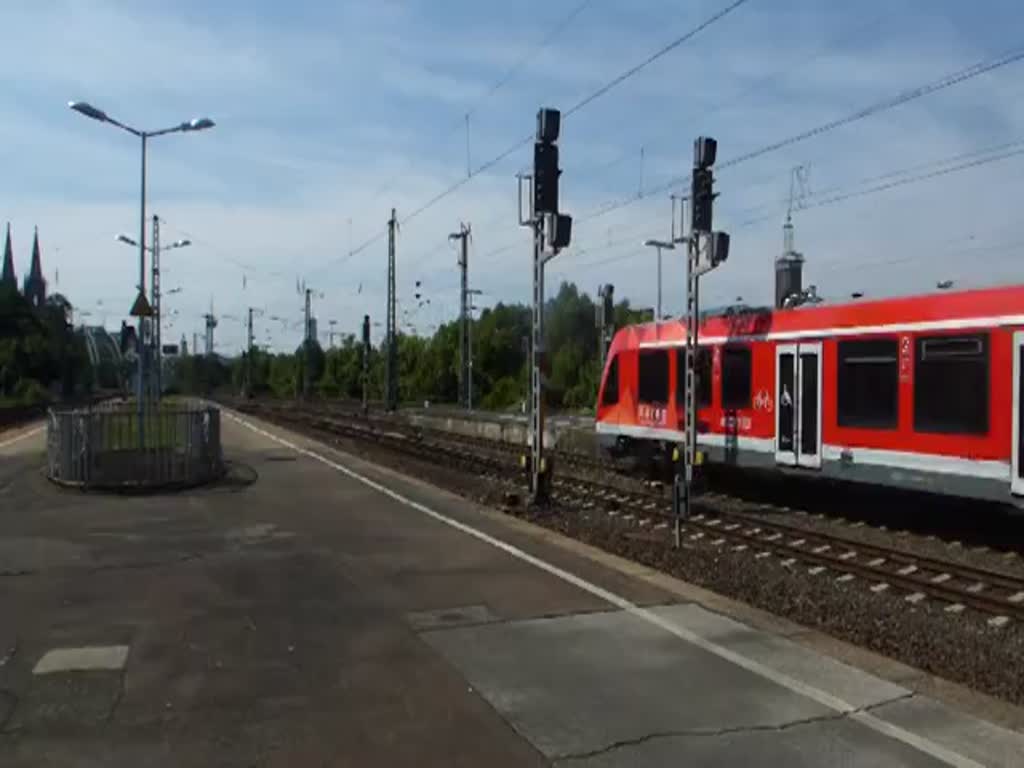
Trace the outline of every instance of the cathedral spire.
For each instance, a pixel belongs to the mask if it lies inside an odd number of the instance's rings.
[[[23,294],[33,306],[39,307],[44,304],[46,296],[46,282],[42,272],[41,259],[38,236],[38,228],[35,228],[30,272],[24,283]]]
[[[29,280],[44,280],[41,265],[41,259],[38,235],[38,227],[36,227],[34,233],[34,238],[32,252],[31,264]]]
[[[10,225],[8,222],[6,232],[6,238],[4,252],[2,272],[0,275],[0,285],[12,288],[17,290],[17,281],[13,259],[13,253],[11,239]]]

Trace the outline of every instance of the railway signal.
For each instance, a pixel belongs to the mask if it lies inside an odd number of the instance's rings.
[[[683,474],[679,474],[678,447],[674,452],[676,471],[674,481],[673,504],[675,520],[675,545],[680,547],[681,521],[689,518],[694,480],[694,466],[701,463],[696,444],[696,359],[698,344],[699,302],[699,277],[727,261],[730,241],[728,233],[713,231],[713,205],[715,197],[713,168],[717,154],[717,141],[709,137],[698,137],[694,143],[694,161],[691,189],[691,233],[680,238],[687,248],[685,411],[685,441],[682,454]]]
[[[572,218],[559,212],[559,149],[557,143],[559,137],[561,116],[559,110],[543,108],[537,112],[537,125],[534,148],[534,165],[532,176],[519,176],[519,225],[531,228],[533,236],[533,296],[530,352],[531,362],[530,394],[531,446],[529,461],[524,457],[523,464],[529,466],[532,495],[535,503],[544,503],[548,495],[550,468],[543,455],[543,435],[544,431],[542,362],[545,358],[543,339],[544,265],[571,242]],[[523,186],[528,180],[530,184],[528,199],[529,210],[525,216],[523,210]]]

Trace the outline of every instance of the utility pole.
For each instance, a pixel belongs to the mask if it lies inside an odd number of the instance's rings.
[[[468,408],[471,408],[471,380],[470,376],[471,354],[469,350],[469,313],[468,308],[470,301],[468,283],[468,243],[471,231],[469,225],[460,224],[460,232],[449,234],[449,240],[460,240],[460,254],[458,260],[461,278],[460,297],[459,356],[459,401]]]
[[[152,216],[151,272],[151,301],[153,314],[151,320],[151,340],[152,358],[154,370],[151,379],[154,401],[159,401],[162,391],[162,364],[161,331],[162,320],[161,313],[160,266],[160,224],[158,215]]]
[[[193,331],[192,354],[193,356],[197,356],[199,353],[198,338],[198,333]]]
[[[558,110],[542,108],[537,112],[537,127],[534,148],[534,167],[532,177],[519,176],[519,224],[531,229],[533,240],[532,277],[533,289],[530,355],[531,363],[530,391],[531,451],[529,464],[531,476],[531,491],[534,503],[544,504],[548,496],[550,477],[543,453],[544,417],[542,368],[546,369],[543,330],[544,290],[544,265],[571,241],[571,217],[558,212],[559,152],[557,142],[560,130],[560,114]],[[523,181],[530,179],[529,212],[524,219],[522,207]],[[544,253],[546,245],[550,250]]]
[[[217,325],[217,320],[214,314],[213,301],[211,297],[210,312],[204,315],[205,327],[205,355],[209,357],[213,355],[214,351],[214,330]]]
[[[716,160],[717,142],[710,137],[699,137],[694,144],[694,164],[692,176],[690,233],[687,237],[682,226],[679,240],[687,246],[685,418],[684,475],[680,477],[677,466],[673,487],[674,532],[676,549],[681,546],[681,523],[690,517],[693,488],[694,467],[697,462],[696,357],[698,349],[699,317],[699,277],[728,259],[729,237],[725,232],[712,232],[714,191],[712,167]]]
[[[303,381],[303,395],[305,399],[309,399],[310,391],[311,367],[312,330],[311,319],[311,289],[305,288],[305,294],[304,317],[304,337],[303,346],[305,363]]]
[[[371,348],[371,328],[370,317],[367,313],[363,318],[362,335],[362,409],[364,417],[368,414],[368,394],[369,372],[369,364]]]
[[[395,261],[397,221],[395,209],[391,208],[391,218],[388,221],[388,274],[387,297],[386,338],[386,389],[385,394],[386,410],[393,411],[397,408],[398,392],[397,338],[396,315],[396,299],[395,278],[396,266]]]
[[[311,289],[307,288],[305,291],[304,316],[304,342],[310,341],[311,333]]]
[[[253,357],[254,343],[253,320],[253,308],[249,306],[247,320],[247,363],[246,370],[245,395],[247,397],[251,396],[253,391]]]

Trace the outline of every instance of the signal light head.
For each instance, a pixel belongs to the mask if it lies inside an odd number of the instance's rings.
[[[557,141],[560,133],[560,111],[556,109],[546,108],[541,108],[537,114],[537,122],[536,141],[544,143],[552,143]]]
[[[694,168],[707,169],[715,164],[717,151],[717,141],[711,137],[697,137],[694,143]]]

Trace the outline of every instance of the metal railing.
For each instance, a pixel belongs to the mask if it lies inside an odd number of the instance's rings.
[[[73,409],[50,409],[47,422],[47,458],[49,479],[64,485],[86,488],[131,490],[189,486],[208,482],[220,476],[224,470],[222,453],[219,409],[196,401],[156,405],[143,411],[141,431],[139,427],[139,411],[133,402],[107,402],[91,408]]]

